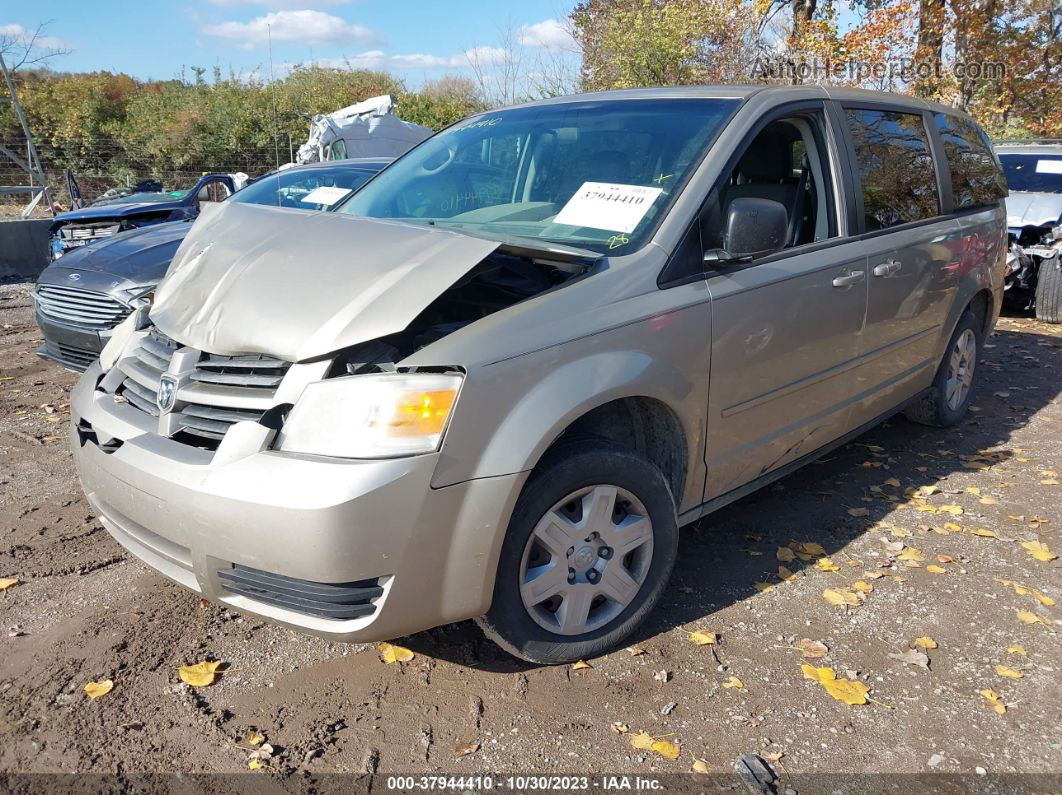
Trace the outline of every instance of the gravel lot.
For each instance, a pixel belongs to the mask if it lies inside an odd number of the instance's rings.
[[[76,376],[41,361],[26,283],[0,286],[0,578],[19,579],[0,594],[0,772],[247,772],[252,748],[242,741],[254,726],[274,751],[255,773],[281,784],[317,780],[323,773],[604,772],[651,775],[689,770],[700,759],[711,771],[729,771],[735,757],[753,751],[770,759],[782,777],[822,772],[1062,774],[1062,559],[1037,560],[1021,542],[1038,541],[1062,552],[1062,327],[1004,318],[988,343],[975,410],[959,429],[927,429],[898,418],[783,481],[688,528],[665,603],[635,640],[637,654],[621,651],[589,662],[590,668],[534,668],[509,659],[466,622],[397,641],[415,652],[412,662],[384,665],[375,646],[330,644],[204,603],[150,571],[120,548],[94,519],[77,484],[67,446],[68,396]],[[869,685],[872,702],[856,706],[834,699],[822,684],[804,677],[802,661]],[[226,662],[227,672],[208,688],[180,682],[176,666],[206,659]],[[642,730],[681,749],[676,760],[632,746],[632,737]],[[791,541],[820,545],[828,560],[788,558]],[[895,658],[931,637],[928,668]],[[803,660],[797,644],[809,638],[829,648],[824,657]],[[90,681],[113,680],[113,691],[90,701],[83,688]],[[846,589],[858,606],[831,606],[824,589]],[[717,643],[697,646],[689,632],[718,633]]]

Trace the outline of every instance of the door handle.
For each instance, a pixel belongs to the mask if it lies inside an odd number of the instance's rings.
[[[900,262],[895,260],[889,260],[876,265],[873,269],[873,275],[876,277],[889,277],[894,275],[900,271],[902,266]]]
[[[845,288],[863,281],[865,278],[865,271],[861,270],[846,272],[832,280],[832,285],[837,288]]]

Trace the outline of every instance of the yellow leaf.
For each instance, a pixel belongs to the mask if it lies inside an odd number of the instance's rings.
[[[627,648],[628,653],[633,657],[639,656],[643,655],[647,653],[643,648],[637,646],[633,646]]]
[[[774,589],[774,585],[770,583],[757,581],[753,584],[755,589],[759,592],[768,592]]]
[[[689,641],[697,645],[708,645],[715,644],[717,639],[716,633],[711,633],[699,631],[694,632],[690,632],[688,636]]]
[[[782,562],[790,562],[794,560],[796,554],[788,547],[779,547],[776,552],[776,558]]]
[[[848,514],[853,517],[865,517],[869,515],[868,509],[861,507],[856,508],[849,508],[847,511]]]
[[[821,570],[831,572],[839,571],[840,567],[833,563],[829,557],[821,557],[816,562],[816,567]]]
[[[5,590],[21,582],[16,578],[0,578],[0,591]]]
[[[257,730],[253,728],[249,728],[245,734],[243,741],[245,743],[252,746],[258,746],[265,742],[266,737]]]
[[[944,528],[952,532],[963,532],[963,527],[957,523],[951,522],[945,522],[943,525]]]
[[[790,545],[801,560],[807,561],[817,557],[824,556],[826,553],[824,548],[819,544],[815,542],[792,542]]]
[[[654,740],[646,731],[640,731],[630,736],[630,744],[635,748],[639,750],[647,750],[651,749]]]
[[[801,669],[806,678],[821,683],[837,678],[835,673],[831,667],[815,667],[802,662]]]
[[[709,773],[710,769],[706,762],[699,759],[695,759],[691,768],[691,772],[701,774],[705,774]]]
[[[867,703],[866,695],[871,690],[867,685],[860,681],[845,679],[834,679],[822,682],[823,686],[832,697],[850,705],[861,705]]]
[[[890,531],[891,535],[901,538],[911,537],[912,533],[908,530],[901,528],[892,528]]]
[[[411,661],[415,656],[413,652],[407,648],[387,643],[379,643],[378,648],[381,660],[385,663],[389,664],[405,662]]]
[[[1051,624],[1049,620],[1032,611],[1020,610],[1015,612],[1018,620],[1028,625],[1039,623],[1051,629]]]
[[[84,686],[84,690],[90,699],[94,700],[110,692],[113,688],[114,684],[112,680],[107,679],[98,682],[90,681]]]
[[[207,686],[212,684],[215,680],[218,667],[223,663],[219,661],[204,661],[191,665],[179,666],[177,670],[181,680],[187,684],[193,686]]]
[[[253,757],[248,762],[248,769],[255,770],[265,767],[258,757]]]
[[[888,485],[896,488],[900,488],[901,484],[899,480],[895,478],[888,478],[884,483],[884,485]]]
[[[922,486],[919,490],[921,494],[927,497],[935,493],[939,492],[939,488],[935,485],[928,485],[926,486]]]
[[[1057,555],[1051,552],[1047,545],[1039,541],[1028,541],[1020,544],[1028,553],[1032,557],[1040,561],[1048,562],[1057,558]]]
[[[1041,479],[1040,482],[1041,485],[1050,486],[1059,485],[1059,480],[1052,478]]]
[[[1026,650],[1023,645],[1019,644],[1014,644],[1009,646],[1006,653],[1013,654],[1023,656],[1027,656]]]
[[[782,581],[789,582],[796,579],[797,575],[785,566],[779,564],[778,569],[778,576]]]
[[[983,689],[977,692],[988,702],[988,705],[991,709],[999,714],[1004,714],[1006,711],[1006,706],[1002,703],[998,694],[994,691],[990,689]]]
[[[836,606],[857,606],[861,603],[857,595],[845,589],[825,589],[822,593],[822,597],[830,604]]]
[[[948,513],[954,515],[960,515],[964,513],[964,509],[960,506],[956,505],[942,505],[937,509],[941,512]]]
[[[1018,679],[1023,678],[1023,673],[1010,667],[1000,664],[996,664],[994,667],[995,672],[999,675],[1007,678]]]
[[[993,497],[987,495],[980,498],[979,503],[983,505],[994,505],[998,504],[998,500]]]
[[[593,667],[590,664],[583,660],[579,660],[571,666],[572,670],[575,671],[590,669]]]
[[[853,586],[855,589],[864,593],[869,593],[874,590],[874,586],[871,584],[861,580],[853,583]]]
[[[981,494],[981,489],[977,487],[967,486],[964,490],[968,493],[978,496]]]
[[[728,689],[735,688],[740,689],[744,689],[743,681],[736,676],[730,676],[728,680],[722,684],[722,687]]]
[[[917,647],[928,650],[938,648],[937,642],[927,635],[914,639],[914,643]]]
[[[922,551],[916,548],[911,547],[907,547],[897,556],[897,560],[921,562],[924,558]]]
[[[926,566],[926,571],[937,574],[944,573],[946,570],[942,567],[935,564],[931,564]]]
[[[991,538],[1000,538],[995,531],[983,528],[977,528],[969,531],[970,534],[975,536]]]
[[[914,505],[915,509],[918,511],[927,513],[936,514],[937,512],[937,508],[933,506],[927,505]]]
[[[680,754],[680,749],[677,745],[665,740],[654,740],[650,747],[652,751],[665,758],[671,760],[677,759]]]

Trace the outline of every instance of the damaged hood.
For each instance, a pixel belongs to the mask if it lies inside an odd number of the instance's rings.
[[[216,354],[262,353],[291,361],[311,359],[363,341],[401,331],[433,300],[498,247],[500,243],[428,227],[333,213],[306,213],[264,206],[225,202],[213,206],[193,224],[156,293],[150,317],[160,330],[182,343]]]
[[[176,221],[138,228],[73,249],[60,259],[62,268],[108,274],[137,283],[157,282],[162,278],[181,242],[191,227],[187,221]]]
[[[1007,222],[1009,228],[1019,228],[1025,226],[1040,226],[1057,224],[1062,218],[1062,193],[1011,192],[1006,198]]]

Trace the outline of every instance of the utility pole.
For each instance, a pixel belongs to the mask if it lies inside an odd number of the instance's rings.
[[[1,53],[0,66],[10,99],[26,140],[26,159],[0,144],[0,153],[8,158],[27,174],[31,183],[27,186],[0,186],[0,195],[19,193],[28,193],[33,194],[30,202],[23,210],[21,214],[23,218],[28,217],[43,197],[50,212],[54,213],[52,207],[52,195],[35,146],[29,125],[19,101],[14,83]]]
[[[270,65],[270,83],[273,119],[273,133],[275,148],[275,167],[279,169],[279,142],[278,129],[277,110],[275,90],[275,83],[271,37],[271,25],[267,24],[267,31]]]

